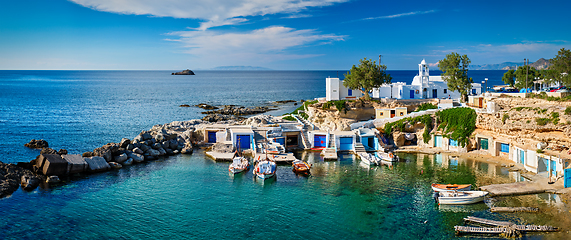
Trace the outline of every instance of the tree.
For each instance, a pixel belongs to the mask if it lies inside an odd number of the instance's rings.
[[[534,67],[527,65],[525,66],[519,66],[515,72],[515,76],[516,80],[515,83],[515,87],[519,89],[526,88],[532,88],[533,86],[533,82],[535,78],[540,76],[540,73]]]
[[[386,65],[377,65],[375,61],[371,61],[370,59],[365,58],[359,61],[361,62],[357,68],[354,64],[350,71],[345,74],[345,79],[343,82],[343,86],[352,89],[357,89],[363,93],[366,100],[370,100],[369,92],[374,88],[378,88],[382,85],[386,83],[391,83],[392,77],[386,73]]]
[[[468,91],[471,89],[471,85],[473,82],[472,78],[469,78],[467,74],[468,70],[468,67],[471,62],[467,55],[460,55],[457,53],[454,52],[447,54],[445,59],[439,61],[438,65],[439,69],[444,73],[440,74],[445,82],[446,80],[448,89],[454,91],[458,91],[462,97],[462,101],[467,102]]]
[[[513,87],[515,83],[515,70],[511,69],[513,70],[510,70],[503,74],[502,81],[506,84],[511,85],[509,86]]]
[[[561,48],[555,58],[551,59],[551,63],[554,64],[549,68],[551,69],[559,73],[560,74],[556,74],[555,79],[567,87],[571,87],[571,51],[567,49],[563,48]]]

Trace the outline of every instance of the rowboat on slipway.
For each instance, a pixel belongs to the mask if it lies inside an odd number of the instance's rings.
[[[433,190],[433,191],[437,192],[446,191],[467,191],[471,190],[471,184],[439,184],[433,183],[431,186]]]
[[[447,204],[454,205],[467,204],[471,204],[483,201],[488,192],[484,191],[444,191],[442,192],[438,192],[436,196],[436,200],[437,200],[439,204]]]

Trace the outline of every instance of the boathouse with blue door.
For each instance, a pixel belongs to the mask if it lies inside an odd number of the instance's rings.
[[[442,135],[434,135],[434,147],[438,147],[442,148]]]
[[[337,148],[338,151],[353,151],[355,148],[356,141],[356,137],[357,137],[355,133],[351,131],[335,131],[333,133],[335,137],[335,141]]]
[[[311,144],[312,148],[319,149],[326,148],[328,147],[329,137],[329,133],[325,131],[311,131],[309,134],[309,142],[311,142]]]
[[[203,134],[204,138],[204,142],[213,144],[218,142],[222,142],[226,141],[227,131],[226,132],[227,125],[216,124],[212,126],[210,126],[205,128]]]
[[[231,134],[232,144],[235,148],[239,148],[243,150],[251,149],[255,150],[254,137],[254,133],[252,129],[250,128],[231,128],[230,130]]]
[[[364,128],[360,128],[356,130],[358,135],[358,139],[362,144],[365,148],[366,151],[374,151],[380,149],[379,140],[377,136],[379,135],[378,130],[374,129]]]

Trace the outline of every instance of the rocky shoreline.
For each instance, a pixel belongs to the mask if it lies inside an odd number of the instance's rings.
[[[0,198],[9,196],[21,186],[23,190],[30,191],[40,186],[47,187],[51,184],[57,184],[59,177],[87,174],[108,171],[130,165],[156,160],[161,158],[179,154],[193,154],[193,148],[202,144],[202,129],[216,123],[199,119],[185,121],[175,121],[170,123],[153,126],[149,131],[143,131],[132,139],[124,138],[117,143],[109,143],[92,151],[76,154],[69,154],[64,148],[57,151],[49,147],[47,141],[33,139],[24,146],[41,150],[39,155],[33,160],[29,162],[20,162],[16,164],[7,164],[0,162]],[[217,121],[216,124],[227,124],[232,125],[243,124],[257,126],[275,121],[274,117],[266,115],[257,115],[244,120],[232,120]]]

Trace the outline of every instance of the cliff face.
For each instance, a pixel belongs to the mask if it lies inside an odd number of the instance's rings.
[[[477,132],[492,134],[496,137],[500,137],[509,140],[522,146],[526,146],[532,148],[539,142],[544,142],[548,143],[548,148],[555,149],[565,149],[571,146],[571,115],[565,115],[565,109],[569,106],[571,106],[571,102],[551,102],[540,99],[500,98],[494,100],[501,108],[500,112],[493,114],[478,114],[476,125]]]

